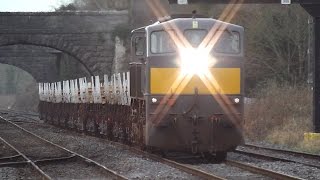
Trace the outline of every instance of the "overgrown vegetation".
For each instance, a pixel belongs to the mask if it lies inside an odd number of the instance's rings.
[[[127,10],[130,4],[130,0],[75,0],[71,3],[66,5],[63,5],[57,9],[55,10],[57,11],[61,11],[72,10],[70,11],[77,10],[120,10]]]
[[[247,44],[246,59],[246,73],[248,86],[254,87],[257,82],[265,81],[271,79],[282,84],[286,84],[294,86],[307,82],[308,68],[308,58],[307,54],[308,44],[308,14],[299,5],[287,6],[283,6],[271,5],[266,8],[262,6],[255,8],[250,12],[253,17],[250,22],[246,23]]]
[[[250,140],[257,141],[267,141],[272,143],[279,144],[299,149],[311,151],[320,151],[320,142],[317,144],[310,143],[304,141],[304,133],[308,132],[312,132],[312,90],[306,85],[294,86],[287,84],[282,84],[280,85],[274,81],[270,81],[259,86],[259,88],[251,95],[256,98],[252,98],[249,103],[246,104],[245,109],[245,134]]]
[[[130,29],[130,25],[126,24],[121,24],[117,26],[113,29],[112,34],[113,39],[115,39],[115,37],[118,37],[123,40],[130,40],[130,35],[131,31]],[[126,43],[128,43],[127,41]]]

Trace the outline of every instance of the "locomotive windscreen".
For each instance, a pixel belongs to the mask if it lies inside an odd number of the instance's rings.
[[[176,47],[168,32],[164,31],[154,31],[156,32],[152,32],[151,37],[151,52],[155,54],[167,53],[171,53],[175,52]]]
[[[234,32],[224,31],[220,36],[218,40],[213,49],[214,49],[215,52],[220,53],[226,53],[235,54],[240,53],[240,36],[238,32]],[[218,32],[217,34],[219,34]]]
[[[219,53],[230,54],[235,54],[240,53],[240,36],[238,32],[220,31],[221,32],[216,32],[213,37],[210,38],[214,40],[214,36],[220,36],[218,38],[218,39],[213,48],[213,52]],[[151,33],[151,52],[154,54],[172,53],[176,52],[176,47],[175,43],[170,36],[168,32],[164,31],[156,31]],[[184,31],[184,36],[188,41],[192,47],[197,48],[205,38],[207,38],[208,31],[204,29],[188,29]],[[174,33],[170,32],[170,34],[172,34],[177,35]]]
[[[198,29],[191,29],[189,30],[185,30],[184,35],[185,37],[194,48],[198,47],[206,36],[207,35],[207,31],[206,30]]]

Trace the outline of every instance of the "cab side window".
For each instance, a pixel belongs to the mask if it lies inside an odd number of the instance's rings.
[[[143,37],[136,37],[134,43],[135,47],[134,45],[135,49],[135,55],[137,56],[141,56],[145,55],[145,38]]]

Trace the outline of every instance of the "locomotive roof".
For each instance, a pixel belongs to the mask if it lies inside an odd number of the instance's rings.
[[[132,30],[131,33],[136,32],[145,32],[145,30],[146,26],[142,26],[144,27],[137,28]]]
[[[176,18],[168,17],[164,17],[163,19],[156,22],[147,26],[145,26],[132,30],[132,32],[144,32],[148,29],[153,29],[153,27],[158,27],[164,25],[168,23],[173,23],[180,27],[182,27],[186,26],[189,22],[196,21],[200,22],[204,24],[207,24],[207,27],[216,23],[228,24],[228,27],[232,27],[234,29],[243,29],[243,27],[242,26],[229,23],[221,21],[216,19],[204,17],[202,16],[199,18],[184,17],[180,15],[176,17],[174,16]]]
[[[147,26],[142,29],[150,30],[157,29],[163,26],[163,25],[167,25],[171,26],[171,24],[175,24],[177,27],[182,28],[187,28],[190,26],[190,22],[197,21],[199,24],[199,28],[201,28],[210,29],[213,25],[217,23],[225,24],[229,27],[227,28],[238,29],[243,30],[243,27],[241,26],[225,22],[216,19],[210,18],[175,18],[177,19],[173,19],[162,22],[158,21],[158,22]]]

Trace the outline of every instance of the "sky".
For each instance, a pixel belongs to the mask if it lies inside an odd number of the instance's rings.
[[[47,11],[54,11],[54,8],[58,7],[62,4],[65,4],[72,1],[73,0],[0,0],[0,12],[28,12]]]

